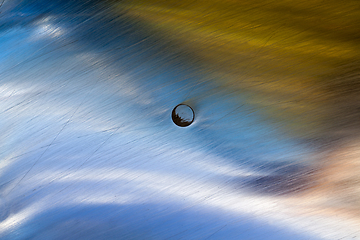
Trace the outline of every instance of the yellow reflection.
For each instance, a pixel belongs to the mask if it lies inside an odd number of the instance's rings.
[[[342,66],[350,62],[359,61],[360,11],[357,1],[310,1],[269,1],[239,1],[235,0],[189,1],[166,0],[162,1],[150,0],[132,0],[118,2],[115,9],[124,13],[129,17],[139,19],[145,24],[158,31],[165,37],[175,41],[193,56],[201,61],[210,74],[215,76],[220,87],[235,89],[242,93],[246,93],[250,104],[262,109],[265,116],[278,122],[293,133],[302,136],[324,132],[333,111],[330,101],[334,96],[331,87],[336,76],[342,73]]]

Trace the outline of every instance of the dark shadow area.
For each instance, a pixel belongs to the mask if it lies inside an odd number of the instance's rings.
[[[244,189],[253,193],[264,195],[278,196],[295,194],[304,192],[314,187],[318,183],[314,176],[316,170],[309,167],[301,166],[297,165],[283,166],[280,167],[275,165],[276,166],[267,166],[266,169],[269,173],[263,175],[251,176],[236,178],[230,182],[236,186],[240,189]]]
[[[193,122],[195,118],[195,114],[193,109],[189,106],[184,104],[178,104],[173,110],[171,115],[172,117],[173,122],[178,126],[181,127],[185,127],[190,126]],[[192,112],[192,116],[184,116],[187,117],[191,117],[191,119],[184,119],[183,116],[179,116],[180,113],[177,113],[177,108],[181,106],[185,106],[187,107],[189,112]]]

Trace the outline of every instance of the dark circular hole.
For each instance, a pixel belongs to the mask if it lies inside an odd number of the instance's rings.
[[[186,127],[192,124],[194,120],[195,116],[195,114],[192,108],[189,106],[185,104],[179,104],[173,109],[172,114],[172,119],[175,124],[180,127]]]

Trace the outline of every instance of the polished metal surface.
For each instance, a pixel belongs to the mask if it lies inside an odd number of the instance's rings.
[[[0,10],[0,239],[350,239],[360,238],[360,141],[360,10],[358,1],[235,1],[213,0],[209,1],[99,0],[3,0]],[[189,127],[178,127],[173,123],[172,110],[179,104],[190,106],[196,117]]]

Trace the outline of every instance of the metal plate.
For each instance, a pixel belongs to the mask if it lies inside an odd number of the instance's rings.
[[[304,1],[155,1],[5,0],[0,9],[0,239],[353,239],[359,237],[359,133],[360,105],[359,64],[360,14],[357,1],[336,2]],[[188,127],[178,127],[172,122],[171,113],[179,103],[190,105],[197,117]]]

